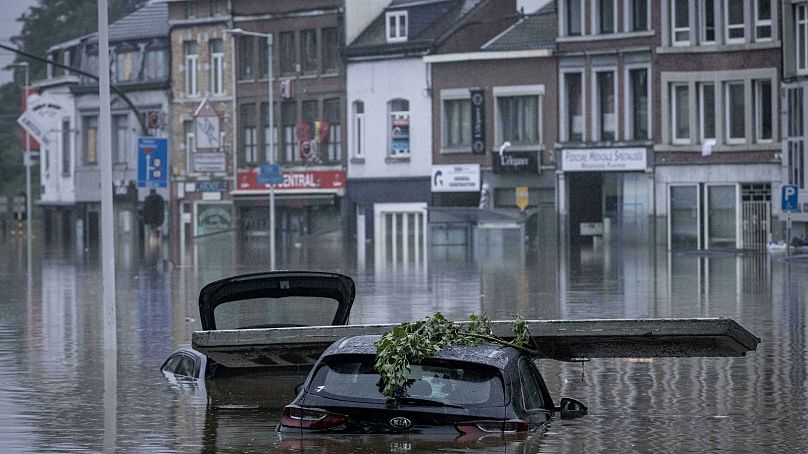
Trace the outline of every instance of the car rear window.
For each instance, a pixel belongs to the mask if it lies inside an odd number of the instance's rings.
[[[339,306],[338,301],[330,298],[302,296],[291,296],[280,298],[257,298],[225,302],[215,307],[214,312],[215,325],[217,329],[237,329],[306,326],[316,326],[331,325]]]
[[[429,360],[417,365],[412,365],[404,396],[437,401],[442,403],[466,406],[503,406],[505,401],[501,375],[498,369],[485,365],[458,361],[436,360]],[[314,376],[309,391],[315,394],[342,400],[361,401],[386,401],[388,398],[382,394],[379,384],[380,376],[374,371],[375,355],[336,355],[328,358],[321,364]]]

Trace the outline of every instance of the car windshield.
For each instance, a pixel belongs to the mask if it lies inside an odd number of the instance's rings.
[[[495,368],[484,365],[457,361],[429,360],[411,366],[410,374],[406,386],[404,397],[418,400],[422,402],[432,401],[446,405],[477,406],[501,406],[505,403],[503,386],[500,372]],[[330,357],[323,362],[314,376],[309,391],[315,394],[342,400],[365,401],[385,401],[389,399],[382,394],[379,385],[380,375],[374,371],[375,355],[361,355],[351,356],[339,355]]]
[[[232,301],[220,304],[214,309],[214,318],[217,329],[236,329],[331,325],[338,308],[338,301],[330,298],[302,296],[292,296],[280,298],[257,298]]]

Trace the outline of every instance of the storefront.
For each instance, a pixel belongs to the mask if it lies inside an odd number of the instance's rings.
[[[558,175],[558,199],[562,225],[568,225],[562,232],[567,232],[569,241],[573,244],[595,244],[602,240],[608,241],[614,238],[620,238],[625,242],[646,242],[652,239],[652,225],[654,178],[649,169],[649,149],[642,147],[624,148],[586,148],[561,150],[561,170]]]

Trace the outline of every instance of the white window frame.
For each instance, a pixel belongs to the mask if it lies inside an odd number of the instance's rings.
[[[795,28],[794,33],[795,47],[794,45],[795,52],[794,56],[796,69],[799,74],[808,74],[808,4],[802,3],[804,4],[794,5],[794,13]],[[801,27],[805,29],[805,39],[801,44],[799,41],[799,28]],[[803,61],[804,67],[799,67],[799,52],[802,51]],[[803,13],[803,19],[799,20],[799,12],[801,9]]]
[[[186,53],[184,57],[185,69],[185,92],[187,96],[198,96],[198,46],[197,48],[197,53],[191,54]]]
[[[560,25],[559,29],[563,32],[563,36],[585,36],[585,26],[584,28],[585,21],[584,17],[585,1],[587,0],[579,0],[579,14],[580,22],[579,24],[581,32],[574,35],[570,34],[569,25],[569,14],[571,10],[570,1],[572,0],[564,0],[560,2],[561,10],[559,16]]]
[[[730,15],[728,14],[730,1],[737,1],[735,0],[723,0],[724,6],[723,13],[724,37],[725,44],[737,44],[746,42],[747,35],[746,30],[746,24],[743,22],[739,24],[730,24]],[[744,33],[742,38],[731,38],[729,32],[734,29],[738,29],[743,30]],[[744,9],[748,6],[746,0],[738,0],[742,2]]]
[[[753,114],[755,125],[755,138],[754,136],[755,143],[772,143],[773,141],[775,123],[774,100],[774,93],[775,81],[768,79],[753,79],[754,99],[754,110]],[[767,139],[761,139],[762,125],[763,118],[762,115],[762,99],[761,95],[762,91],[762,82],[769,82],[771,106],[770,106],[772,118],[770,118],[771,124],[771,137]]]
[[[618,95],[618,72],[616,67],[597,67],[592,69],[591,73],[592,75],[591,79],[592,107],[591,117],[593,122],[593,139],[596,141],[603,141],[602,136],[602,132],[600,122],[600,96],[598,82],[598,75],[601,73],[612,73],[613,79],[614,113],[614,138],[610,141],[615,142],[620,139],[619,133],[620,129]]]
[[[514,145],[509,149],[514,150],[528,150],[533,151],[542,149],[544,137],[543,126],[543,113],[544,85],[526,85],[524,86],[505,86],[493,87],[494,105],[494,112],[495,130],[494,135],[495,147],[499,147],[503,141],[503,136],[498,99],[510,97],[537,97],[537,123],[538,143],[535,145]]]
[[[619,0],[612,0],[612,5],[613,9],[612,14],[613,18],[612,29],[614,31],[605,33],[601,29],[601,18],[602,8],[601,8],[603,0],[591,0],[591,10],[593,11],[591,28],[596,31],[596,34],[611,34],[618,33],[618,6]]]
[[[653,140],[652,121],[653,101],[652,76],[650,64],[626,64],[624,68],[624,116],[626,140]],[[648,139],[634,139],[633,122],[633,93],[630,76],[632,70],[646,70],[648,97],[648,108],[647,121]]]
[[[585,72],[584,68],[570,68],[568,69],[561,69],[560,73],[559,88],[559,98],[561,101],[559,107],[561,132],[560,136],[562,141],[569,142],[571,133],[568,129],[568,122],[569,101],[567,97],[566,74],[579,74],[581,78],[581,98],[582,136],[581,141],[586,141],[588,132],[587,127],[586,116],[587,106],[585,88]]]
[[[446,121],[445,102],[450,101],[467,100],[471,103],[471,94],[468,88],[462,88],[458,89],[449,89],[441,90],[440,101],[441,136],[440,143],[440,153],[472,153],[471,142],[471,138],[470,138],[468,147],[464,147],[450,148],[446,142],[446,129],[448,126]]]
[[[211,78],[210,82],[211,88],[211,93],[214,95],[224,95],[224,51],[223,53],[224,43],[222,43],[222,52],[211,52]]]
[[[195,147],[195,127],[193,119],[186,119],[182,122],[184,138],[183,145],[187,161],[186,164],[189,172],[193,172],[193,164],[192,153],[196,152]],[[190,128],[186,128],[188,124],[190,124]]]
[[[716,7],[720,8],[719,0],[698,0],[698,13],[699,35],[699,44],[707,44],[711,45],[716,43],[717,36],[716,17]],[[706,37],[706,2],[711,1],[713,5],[713,39],[709,41]]]
[[[624,16],[624,32],[643,32],[652,30],[651,21],[651,7],[650,0],[626,0],[623,2]],[[632,27],[634,17],[632,5],[636,1],[646,2],[646,28],[643,30],[634,30]]]
[[[353,158],[361,159],[365,159],[366,133],[365,110],[365,103],[361,100],[354,100],[352,104],[352,113],[351,150]],[[357,107],[360,103],[362,106],[362,113],[357,113]]]
[[[691,46],[691,41],[690,18],[691,12],[689,6],[689,0],[670,0],[670,16],[671,44],[674,46]],[[677,1],[683,1],[688,3],[688,26],[677,28],[676,25],[676,7]],[[686,32],[688,36],[688,40],[677,40],[676,36],[678,32]]]
[[[386,39],[388,43],[401,42],[407,41],[408,33],[408,14],[406,10],[401,10],[399,11],[390,11],[386,13],[385,18]],[[390,26],[390,19],[395,17],[393,29]]]
[[[716,89],[716,83],[711,81],[707,82],[700,82],[697,84],[698,96],[699,124],[699,135],[700,143],[704,143],[708,139],[718,140],[718,125],[716,116],[717,112],[718,103],[716,99],[718,93]],[[705,126],[704,103],[705,97],[704,90],[706,85],[711,85],[713,88],[713,137],[706,137],[704,133],[705,131]]]
[[[670,125],[671,123],[671,132],[670,130],[671,143],[677,145],[683,145],[690,144],[693,132],[688,124],[688,137],[682,138],[677,137],[677,114],[676,116],[677,108],[677,104],[676,87],[685,87],[687,90],[688,105],[684,107],[689,111],[690,97],[691,96],[689,83],[683,82],[672,82],[669,84],[670,96],[670,104],[671,108],[670,112],[671,118]],[[690,115],[688,115],[688,123],[690,122]]]
[[[746,113],[744,110],[744,137],[731,137],[731,124],[730,119],[731,113],[730,104],[731,106],[730,87],[733,85],[741,85],[744,90],[744,105],[746,100],[746,82],[743,80],[729,80],[727,81],[723,81],[723,93],[724,101],[723,105],[724,109],[724,129],[723,133],[727,144],[742,144],[746,143],[746,136],[748,132],[746,128]]]
[[[387,148],[386,156],[389,158],[409,158],[412,150],[412,133],[411,114],[409,109],[410,103],[408,99],[404,98],[395,98],[390,100],[386,103],[387,107],[387,119],[386,128],[388,133]],[[397,154],[393,152],[392,123],[395,117],[405,116],[410,123],[410,134],[409,143],[410,147],[408,152],[406,153]],[[391,110],[392,103],[397,101],[403,101],[407,103],[408,109],[407,111],[399,110]]]
[[[250,126],[246,126],[242,128],[244,148],[244,165],[255,163],[259,163],[259,156],[257,136],[257,128],[254,124]]]
[[[774,32],[773,23],[772,18],[766,19],[760,19],[758,16],[760,1],[768,1],[770,4],[770,16],[773,16],[775,12],[775,2],[772,0],[753,0],[752,4],[753,10],[753,14],[754,30],[753,34],[755,41],[761,42],[772,41]],[[758,27],[768,26],[770,31],[769,33],[769,37],[758,37]]]

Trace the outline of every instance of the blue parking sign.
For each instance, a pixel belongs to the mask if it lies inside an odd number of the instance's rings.
[[[782,185],[781,200],[782,200],[781,207],[782,211],[799,211],[798,194],[798,187],[795,185]]]
[[[168,150],[166,138],[142,137],[138,139],[138,187],[143,188],[165,188],[168,184]]]
[[[257,180],[257,183],[266,185],[281,184],[283,183],[283,175],[280,166],[273,164],[268,164],[264,165],[261,165]]]

